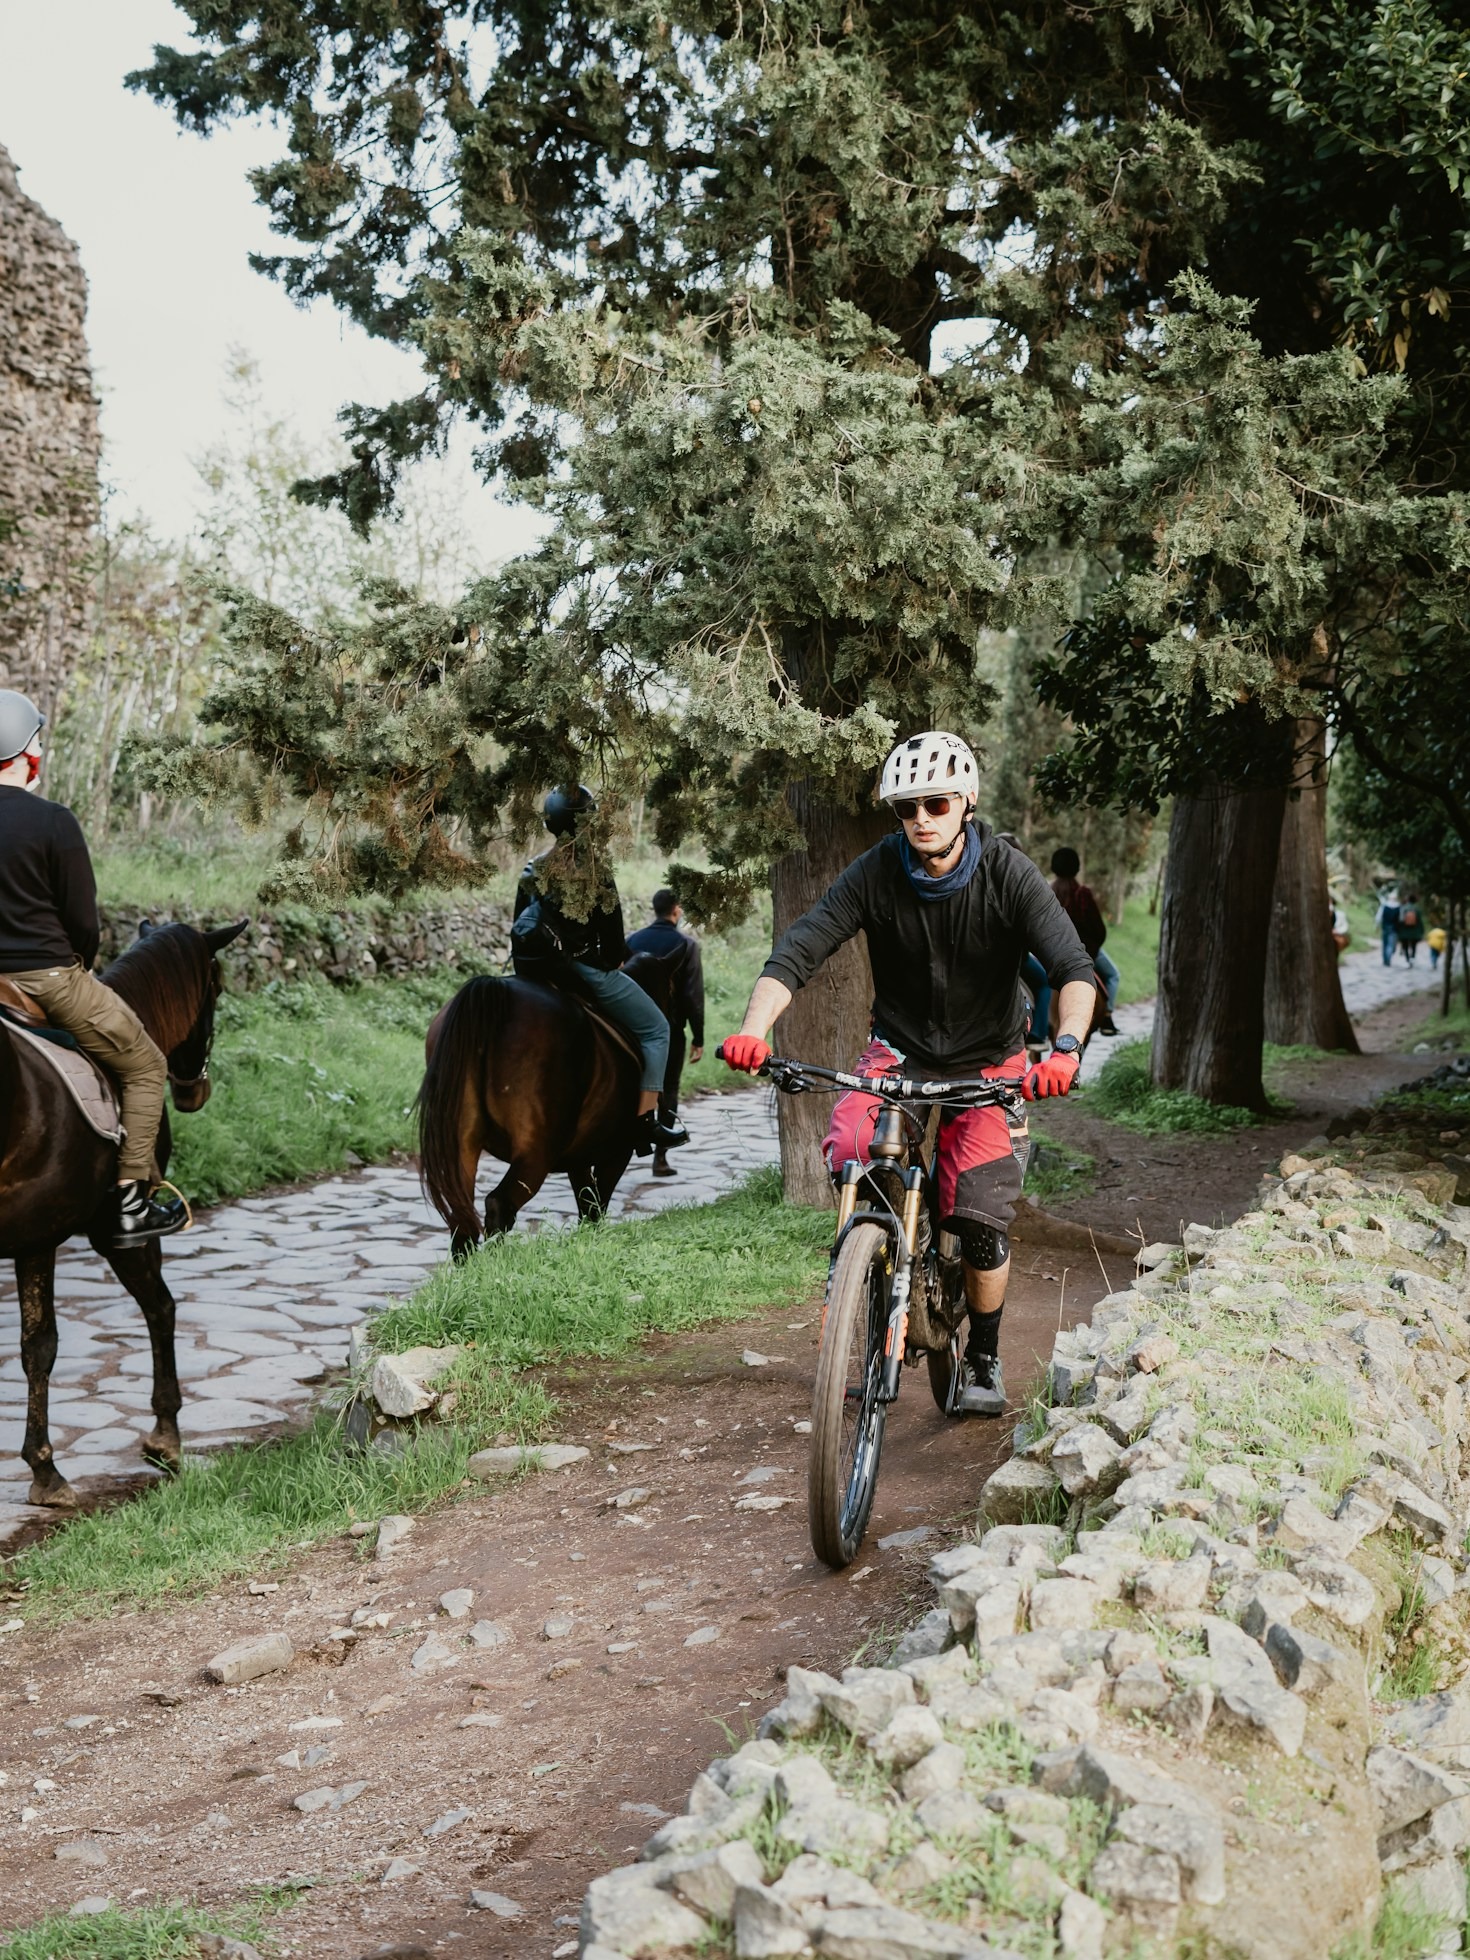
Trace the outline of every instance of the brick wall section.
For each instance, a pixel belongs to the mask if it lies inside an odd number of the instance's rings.
[[[27,691],[49,715],[75,663],[88,624],[90,593],[88,562],[98,511],[99,428],[85,329],[87,286],[77,249],[53,219],[21,190],[10,154],[0,145],[0,683]]]

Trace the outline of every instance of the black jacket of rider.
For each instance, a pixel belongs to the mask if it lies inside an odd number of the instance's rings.
[[[874,982],[873,1027],[888,1044],[926,1072],[960,1074],[1007,1061],[1022,1050],[1027,1015],[1018,979],[1027,952],[1036,954],[1055,988],[1072,981],[1093,982],[1093,966],[1078,934],[1040,871],[1021,851],[997,838],[988,825],[976,824],[982,850],[974,876],[962,889],[943,899],[920,899],[903,865],[900,834],[887,837],[847,868],[818,903],[793,923],[778,943],[763,971],[796,992],[836,949],[860,931],[865,932]]]
[[[22,972],[81,964],[90,969],[100,946],[94,870],[80,826],[70,809],[14,785],[0,786],[0,972]]]
[[[518,883],[513,917],[518,918],[530,902],[539,898],[545,913],[554,920],[567,958],[609,973],[620,968],[628,955],[623,913],[616,887],[609,877],[595,907],[585,921],[572,918],[563,911],[556,897],[554,876],[544,889],[540,877],[559,847],[555,847],[527,863]]]

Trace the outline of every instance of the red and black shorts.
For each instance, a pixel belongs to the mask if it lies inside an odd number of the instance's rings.
[[[1003,1230],[1010,1224],[1022,1188],[1026,1130],[1024,1122],[1013,1131],[1003,1108],[964,1109],[942,1115],[937,1138],[937,1171],[942,1227],[950,1230],[966,1223],[981,1223]],[[880,1105],[879,1099],[853,1091],[837,1100],[822,1150],[833,1175],[853,1156],[866,1163]],[[903,1067],[903,1059],[875,1036],[855,1065],[855,1073],[871,1074]],[[1020,1076],[1028,1065],[1024,1051],[1003,1063],[978,1071],[987,1078]]]

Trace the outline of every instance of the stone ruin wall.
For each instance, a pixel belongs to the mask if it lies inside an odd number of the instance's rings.
[[[77,249],[55,221],[21,190],[10,154],[0,145],[0,684],[25,690],[50,715],[75,663],[88,625],[91,593],[90,554],[98,510],[99,426],[85,328],[87,286]]]

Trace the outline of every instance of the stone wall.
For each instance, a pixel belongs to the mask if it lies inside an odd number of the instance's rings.
[[[0,683],[26,691],[50,715],[78,655],[88,623],[91,587],[89,557],[98,510],[99,428],[85,332],[87,289],[77,250],[56,222],[22,192],[10,154],[0,146]]]
[[[936,1606],[900,1639],[887,1664],[828,1675],[794,1666],[758,1737],[700,1774],[683,1815],[661,1826],[637,1862],[593,1881],[583,1906],[582,1960],[688,1953],[990,1960],[1194,1953],[1286,1960],[1382,1950],[1371,1935],[1386,1890],[1420,1920],[1407,1955],[1461,1952],[1470,1825],[1470,1485],[1461,1440],[1470,1352],[1470,1208],[1454,1203],[1455,1171],[1367,1135],[1289,1156],[1253,1210],[1222,1231],[1191,1225],[1179,1245],[1146,1248],[1135,1285],[1100,1302],[1091,1323],[1058,1336],[1046,1398],[1016,1432],[1014,1456],[986,1483],[977,1533],[932,1558]]]
[[[301,979],[316,974],[337,984],[446,969],[498,970],[509,956],[510,911],[504,906],[484,903],[436,908],[366,908],[328,912],[289,906],[252,914],[249,930],[221,955],[229,989],[236,992],[253,991],[273,981]],[[103,907],[101,958],[103,966],[133,941],[141,918],[157,923],[174,918],[206,930],[229,922],[225,916],[176,908],[135,909]]]

